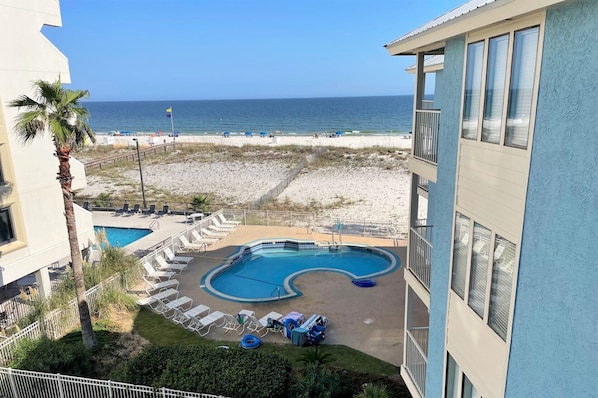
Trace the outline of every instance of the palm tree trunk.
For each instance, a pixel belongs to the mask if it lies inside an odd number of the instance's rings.
[[[70,248],[73,273],[81,327],[82,337],[85,347],[90,348],[96,344],[96,339],[92,325],[90,312],[85,293],[85,288],[82,261],[82,256],[79,247],[75,216],[74,212],[72,186],[72,177],[70,169],[70,148],[61,147],[56,144],[56,154],[59,160],[59,170],[57,179],[59,180],[61,186],[65,212],[66,225]]]

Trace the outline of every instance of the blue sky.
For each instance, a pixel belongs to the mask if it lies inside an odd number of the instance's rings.
[[[465,0],[380,0],[376,1],[356,0],[248,1],[242,0],[60,0],[63,28],[45,27],[43,33],[68,57],[72,82],[67,88],[90,90],[92,101],[286,98],[390,95],[412,94],[414,79],[403,70],[414,63],[414,57],[391,57],[383,46],[394,39],[461,4]]]

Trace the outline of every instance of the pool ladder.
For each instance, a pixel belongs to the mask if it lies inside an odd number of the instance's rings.
[[[148,229],[152,229],[150,230],[154,231],[156,229],[160,230],[160,225],[158,219],[156,219],[152,221],[149,226]],[[155,229],[153,228],[155,227]]]
[[[277,296],[279,301],[281,299],[280,288],[280,286],[277,286],[270,294],[271,297],[273,297]]]

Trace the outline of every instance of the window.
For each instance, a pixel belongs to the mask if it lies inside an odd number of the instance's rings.
[[[489,40],[488,68],[486,79],[484,114],[482,129],[482,141],[497,144],[499,143],[502,124],[504,93],[506,83],[507,57],[509,41],[509,35],[504,35]]]
[[[11,242],[15,240],[10,212],[10,208],[2,208],[0,211],[0,245],[4,245]]]
[[[465,91],[463,115],[462,128],[462,137],[469,139],[477,139],[478,121],[482,82],[482,71],[484,48],[484,42],[476,42],[468,45],[467,54],[467,63],[465,85]]]
[[[539,32],[539,27],[533,28],[515,32],[515,41],[511,74],[511,79],[507,120],[507,127],[505,141],[505,145],[523,148],[527,148],[528,134],[531,115],[533,90],[535,74]]]
[[[496,333],[506,342],[511,310],[511,295],[515,271],[517,246],[510,241],[462,214],[456,212],[455,223],[451,285],[451,289]]]
[[[461,370],[457,363],[450,354],[447,354],[446,384],[445,385],[445,398],[477,398],[482,397],[478,393],[476,388],[465,374]]]
[[[457,212],[456,216],[454,238],[453,262],[452,271],[451,288],[463,299],[465,296],[465,285],[467,268],[470,228],[471,223],[469,218],[468,218]]]
[[[495,240],[492,273],[489,309],[488,324],[505,342],[509,321],[511,294],[513,279],[513,271],[516,252],[516,246],[512,243],[502,237],[497,235]]]
[[[488,268],[488,255],[490,239],[490,231],[479,224],[475,222],[474,227],[474,233],[471,262],[468,301],[469,306],[482,318],[484,318],[484,311],[485,303]]]
[[[539,26],[519,30],[515,30],[501,35],[470,43],[467,47],[463,104],[462,127],[461,138],[476,140],[480,138],[484,142],[519,148],[527,148],[530,125],[535,78],[535,73],[538,56]],[[480,108],[483,108],[480,127]]]
[[[464,398],[476,398],[477,396],[477,392],[475,387],[467,377],[464,373],[463,378],[463,382],[462,395],[460,395]]]

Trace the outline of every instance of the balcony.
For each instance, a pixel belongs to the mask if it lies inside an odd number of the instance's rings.
[[[405,360],[402,367],[406,372],[401,372],[404,380],[413,396],[416,397],[418,392],[420,397],[425,397],[425,387],[427,364],[428,333],[429,327],[415,327],[406,330],[405,349]],[[412,391],[415,387],[416,391]]]
[[[426,225],[417,225],[410,228],[409,245],[409,260],[406,268],[417,278],[428,292],[430,291],[431,257],[432,259],[432,226]]]
[[[415,130],[413,136],[413,156],[418,159],[432,164],[437,166],[438,145],[438,141],[440,125],[440,110],[415,110]]]

